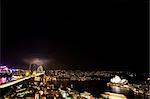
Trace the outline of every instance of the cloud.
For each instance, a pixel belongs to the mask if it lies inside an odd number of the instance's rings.
[[[46,59],[36,58],[27,58],[29,59],[24,59],[23,61],[28,64],[33,64],[42,65],[46,64],[50,62],[50,59]]]

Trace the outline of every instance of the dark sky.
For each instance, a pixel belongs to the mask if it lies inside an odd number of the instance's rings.
[[[13,0],[6,0],[6,2],[3,2],[3,10],[2,22],[5,24],[2,24],[2,62],[8,64],[24,64],[23,59],[32,57],[36,57],[45,58],[51,60],[48,66],[51,68],[54,66],[63,65],[67,65],[63,68],[80,69],[78,68],[87,69],[96,69],[107,68],[112,70],[121,69],[127,69],[132,70],[143,71],[148,68],[148,3],[145,1],[138,2],[140,1],[120,0],[113,0],[115,1],[108,0],[102,1],[99,3],[65,3],[61,2],[57,3],[45,1],[37,1],[31,2],[20,0],[17,1]]]

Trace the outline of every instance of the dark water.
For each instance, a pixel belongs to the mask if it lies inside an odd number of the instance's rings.
[[[106,90],[111,90],[108,88],[107,87],[104,81],[85,81],[83,82],[72,82],[73,84],[73,88],[78,91],[80,92],[84,92],[85,91],[89,92],[93,95],[95,96],[99,96],[100,94],[101,93],[102,93]]]

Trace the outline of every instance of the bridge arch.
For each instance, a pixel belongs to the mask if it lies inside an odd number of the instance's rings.
[[[44,69],[42,65],[32,64],[30,64],[29,69],[32,74],[34,70],[35,71],[37,72],[35,73],[41,73],[45,70]]]

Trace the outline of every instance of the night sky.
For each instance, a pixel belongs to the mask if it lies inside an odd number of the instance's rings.
[[[45,65],[49,69],[58,67],[68,69],[88,69],[99,70],[103,69],[118,70],[128,70],[143,71],[148,70],[148,3],[145,1],[138,2],[140,1],[120,0],[105,0],[98,3],[88,3],[90,2],[82,3],[65,3],[61,2],[57,3],[56,2],[40,1],[29,2],[25,0],[7,0],[3,2],[2,29],[2,64],[20,64],[22,65],[27,64],[22,60],[37,57],[43,59],[47,59],[51,61]]]

